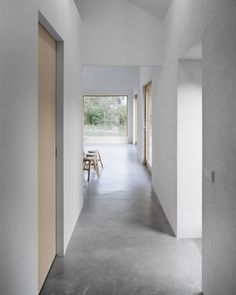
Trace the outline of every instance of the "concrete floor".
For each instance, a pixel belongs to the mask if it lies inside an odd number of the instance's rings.
[[[172,231],[158,201],[151,189],[150,176],[146,169],[137,160],[135,147],[131,145],[100,145],[100,149],[104,160],[104,168],[99,178],[92,174],[90,182],[84,182],[84,208],[80,217],[65,257],[56,258],[42,291],[42,295],[153,295],[188,295],[199,294],[201,289],[201,254],[194,241],[188,240],[178,240],[173,237]]]

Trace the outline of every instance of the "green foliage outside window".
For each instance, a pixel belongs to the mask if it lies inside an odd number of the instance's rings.
[[[127,96],[84,96],[84,136],[127,136]]]

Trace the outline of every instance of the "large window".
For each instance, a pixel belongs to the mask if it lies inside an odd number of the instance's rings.
[[[104,136],[111,137],[127,137],[127,120],[128,96],[113,96],[115,95],[107,96],[99,96],[84,96],[84,136],[89,137],[100,137]]]

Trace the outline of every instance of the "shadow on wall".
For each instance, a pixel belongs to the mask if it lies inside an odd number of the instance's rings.
[[[150,206],[146,207],[145,206],[147,203],[142,194],[139,196],[137,195],[131,205],[134,209],[129,211],[131,212],[128,218],[128,222],[136,226],[153,230],[170,236],[175,237],[173,230],[172,230],[170,225],[160,204],[154,191],[152,189],[150,192],[150,200],[151,198]]]
[[[157,230],[170,236],[175,237],[177,237],[176,236],[172,228],[171,227],[160,203],[156,194],[154,190],[152,188],[152,198],[154,205],[155,206],[152,206],[150,210],[152,214],[150,215],[155,217],[154,221],[157,217],[158,221],[158,224],[155,224],[154,227]]]

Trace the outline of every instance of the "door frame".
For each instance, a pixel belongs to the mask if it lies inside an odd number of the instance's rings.
[[[144,102],[144,143],[143,141],[144,149],[144,163],[147,167],[151,174],[152,171],[152,167],[148,160],[147,159],[147,100],[146,91],[147,87],[152,86],[152,80],[150,80],[143,86]]]
[[[133,144],[136,145],[138,144],[138,96],[136,93],[133,97]]]
[[[64,127],[63,129],[64,121],[64,111],[63,107],[64,97],[64,41],[40,11],[38,11],[38,22],[53,38],[56,42],[56,135],[56,169],[55,173],[56,179],[56,256],[64,256],[64,192],[64,185],[63,187],[64,179],[64,174],[63,170],[64,162],[63,152],[64,138]]]

